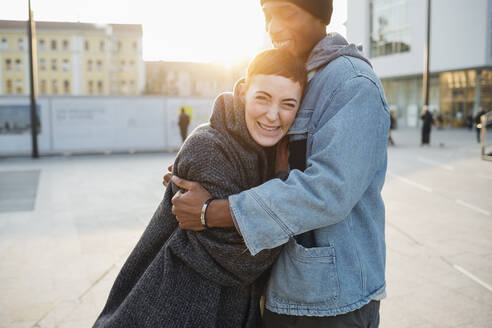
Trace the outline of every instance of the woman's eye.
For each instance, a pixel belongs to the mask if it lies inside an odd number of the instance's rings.
[[[265,101],[268,99],[264,96],[257,96],[256,99],[260,101]]]
[[[291,103],[284,103],[283,106],[288,109],[290,110],[295,109],[295,104]]]

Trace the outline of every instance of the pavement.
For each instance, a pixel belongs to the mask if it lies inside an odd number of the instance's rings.
[[[80,156],[0,159],[0,327],[18,328],[23,327],[90,327],[102,308],[116,275],[150,219],[164,192],[161,182],[161,176],[176,154],[148,154]],[[492,327],[492,163],[480,159],[474,132],[466,130],[433,130],[430,147],[419,147],[419,131],[412,128],[393,131],[394,147],[389,147],[388,177],[383,192],[387,213],[386,237],[387,243],[387,297],[381,304],[381,328]]]

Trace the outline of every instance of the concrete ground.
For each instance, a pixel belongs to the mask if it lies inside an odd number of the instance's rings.
[[[110,288],[120,268],[142,232],[163,194],[161,176],[175,154],[136,154],[62,157],[48,157],[35,160],[24,158],[0,159],[0,327],[90,327],[103,306]],[[433,130],[431,147],[419,148],[419,130],[398,130],[392,133],[397,146],[389,148],[388,178],[383,191],[387,209],[387,270],[388,298],[382,302],[381,327],[387,328],[492,327],[492,163],[480,160],[474,133],[463,130]]]

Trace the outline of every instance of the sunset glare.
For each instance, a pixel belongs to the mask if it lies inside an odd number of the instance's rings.
[[[258,0],[191,0],[185,1],[151,0],[31,0],[32,7],[36,20],[45,21],[57,21],[102,23],[130,23],[143,25],[143,56],[145,60],[216,62],[230,65],[239,60],[250,57],[259,50],[270,47],[269,39],[265,32],[262,11]],[[9,20],[23,20],[27,18],[27,1],[0,0],[0,19]],[[345,35],[346,0],[334,0],[334,15],[329,30],[335,30]]]

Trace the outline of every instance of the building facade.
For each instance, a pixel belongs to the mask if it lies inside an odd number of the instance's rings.
[[[430,109],[443,117],[444,123],[456,126],[464,126],[482,107],[485,111],[492,110],[492,0],[463,1],[459,0],[432,0],[430,26]],[[347,36],[351,42],[363,44],[365,54],[369,56],[376,72],[382,81],[388,101],[398,120],[398,124],[404,126],[417,126],[423,103],[422,88],[422,80],[427,39],[427,0],[349,0],[348,5]]]
[[[145,93],[150,94],[185,97],[203,97],[214,98],[222,92],[233,90],[234,82],[246,74],[247,61],[240,62],[230,67],[218,64],[210,63],[184,62],[158,61],[145,62],[146,72],[146,82]]]
[[[122,24],[111,24],[103,25],[84,23],[46,22],[36,22],[37,69],[38,73],[38,94],[43,95],[134,95],[141,94],[145,86],[145,70],[142,55],[142,25]],[[0,95],[18,94],[23,95],[29,94],[29,62],[27,28],[27,21],[10,21],[0,20]]]

